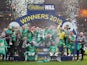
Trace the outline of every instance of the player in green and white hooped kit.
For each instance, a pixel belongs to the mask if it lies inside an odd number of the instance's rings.
[[[31,42],[33,41],[34,31],[32,31],[29,27],[28,32],[28,41]]]
[[[28,50],[24,53],[25,57],[25,61],[30,60],[37,60],[36,49],[36,45],[35,47],[34,43],[32,43],[26,47],[26,50]]]
[[[1,59],[7,60],[6,59],[6,53],[9,51],[7,49],[8,45],[5,39],[5,34],[1,34],[0,43],[0,55],[3,55],[5,57]]]
[[[49,48],[49,54],[51,58],[51,60],[55,57],[57,58],[55,59],[61,62],[60,55],[58,51],[58,47],[56,46],[54,46],[56,45],[52,42]]]
[[[22,40],[24,37],[28,37],[28,30],[25,25],[24,27],[23,25],[22,29],[21,33],[22,31]]]
[[[70,51],[73,56],[73,60],[75,60],[75,49],[76,37],[72,31],[71,30],[69,37],[70,44],[69,42],[70,47]]]
[[[46,28],[44,34],[45,34],[45,38],[44,43],[45,41],[45,46],[50,46],[52,44],[50,44],[52,40],[52,33],[51,35],[52,31],[50,28]]]

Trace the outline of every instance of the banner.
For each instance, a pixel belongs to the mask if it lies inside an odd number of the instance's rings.
[[[53,22],[57,24],[60,23],[64,23],[65,21],[66,20],[61,17],[57,16],[56,17],[55,6],[52,4],[29,4],[31,5],[27,5],[27,15],[24,16],[17,19],[16,22],[20,24],[21,26],[25,24],[30,23],[33,21],[38,20],[41,22],[43,19],[43,21],[48,20],[49,22]],[[35,23],[36,23],[36,22],[35,21]]]
[[[49,14],[45,14],[43,13],[41,14],[35,14],[27,15],[22,17],[17,20],[16,21],[21,25],[23,25],[32,21],[37,20],[41,20],[39,21],[43,20],[47,20],[51,21],[55,23],[62,23],[66,21],[62,18],[54,15]]]

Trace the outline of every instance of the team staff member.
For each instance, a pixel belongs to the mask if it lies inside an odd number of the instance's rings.
[[[78,37],[78,42],[80,43],[78,43],[77,56],[77,60],[79,60],[79,55],[81,51],[81,60],[84,60],[84,56],[83,58],[84,54],[84,45],[86,41],[86,39],[83,32],[80,32],[79,36]]]

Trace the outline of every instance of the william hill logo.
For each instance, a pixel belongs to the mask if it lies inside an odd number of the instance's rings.
[[[30,10],[45,10],[45,7],[42,5],[43,6],[39,5],[29,5],[28,8]]]
[[[30,4],[32,5],[28,5],[28,10],[55,10],[55,9],[54,5],[48,5],[50,4],[46,5],[36,5]]]

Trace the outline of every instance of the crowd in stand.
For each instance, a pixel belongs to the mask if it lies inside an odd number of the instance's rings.
[[[68,25],[65,26],[64,29],[60,26],[62,25],[60,23],[56,29],[56,27],[52,25],[49,27],[42,28],[34,26],[24,25],[21,27],[8,26],[8,28],[4,28],[1,34],[0,39],[0,55],[3,55],[7,57],[3,58],[3,59],[7,60],[11,60],[15,54],[16,55],[17,55],[21,57],[22,58],[26,57],[24,55],[26,54],[23,54],[27,51],[36,52],[36,47],[40,46],[49,47],[50,56],[54,55],[52,54],[56,55],[59,52],[61,52],[61,56],[68,56],[72,55],[73,56],[73,60],[75,60],[75,55],[77,56],[77,60],[79,60],[80,53],[82,58],[81,59],[81,60],[85,59],[83,58],[84,52],[84,45],[86,40],[84,35],[83,32],[80,32],[78,36],[73,33],[73,31],[70,31],[70,29]],[[2,50],[5,48],[5,49],[3,52]],[[30,53],[29,53],[30,55],[32,54]],[[79,43],[76,43],[77,42]]]

